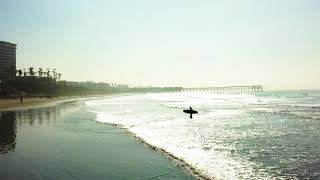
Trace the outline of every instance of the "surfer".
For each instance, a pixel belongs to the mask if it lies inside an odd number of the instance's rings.
[[[184,110],[182,111],[188,114],[190,114],[190,119],[192,119],[192,115],[195,114],[199,113],[191,108],[193,107],[189,107],[189,110]]]

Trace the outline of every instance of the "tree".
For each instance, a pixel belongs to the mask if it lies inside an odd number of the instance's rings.
[[[51,78],[50,70],[51,69],[47,68],[46,76],[49,78]]]
[[[53,77],[56,81],[57,79],[57,75],[55,67],[53,70]]]
[[[43,70],[44,69],[40,68],[38,70],[38,76],[41,77],[43,76]]]
[[[19,68],[18,73],[19,77],[21,77],[23,73],[24,72],[20,69]]]
[[[34,68],[33,67],[29,67],[29,75],[31,76],[35,76]]]
[[[26,77],[27,75],[26,69],[24,67],[23,72],[23,76]]]

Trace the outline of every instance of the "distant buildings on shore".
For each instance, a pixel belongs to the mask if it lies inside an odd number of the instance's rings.
[[[16,47],[17,45],[13,43],[2,41],[0,41],[0,81],[3,81],[15,79],[16,71]]]

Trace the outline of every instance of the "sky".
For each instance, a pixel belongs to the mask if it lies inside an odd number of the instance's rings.
[[[48,68],[55,68],[61,73],[63,79],[73,81],[88,81],[123,83],[138,86],[166,86],[207,87],[237,85],[250,85],[257,84],[262,85],[267,89],[320,89],[320,1],[314,0],[160,0],[0,0],[0,41],[8,41],[18,44],[17,55],[17,68],[39,67]]]

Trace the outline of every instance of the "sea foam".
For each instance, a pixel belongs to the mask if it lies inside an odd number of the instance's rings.
[[[289,167],[292,159],[281,152],[289,152],[295,154],[304,153],[299,146],[292,147],[287,143],[289,135],[293,133],[294,137],[298,139],[297,134],[301,138],[306,138],[305,132],[314,134],[309,137],[317,137],[316,127],[310,130],[309,126],[318,126],[309,121],[306,127],[303,120],[295,121],[289,116],[306,117],[313,119],[319,117],[318,105],[319,101],[311,99],[297,99],[269,96],[258,96],[247,94],[222,94],[200,93],[162,93],[158,94],[149,94],[110,98],[86,102],[87,109],[97,114],[97,122],[117,124],[125,128],[149,144],[165,150],[167,152],[183,160],[199,172],[209,177],[217,179],[270,179],[274,177],[293,179],[297,177],[288,173],[280,174],[288,169],[283,165],[284,161]],[[200,113],[191,118],[181,111],[191,106]],[[317,148],[311,150],[308,144],[305,149],[316,156]],[[315,138],[300,143],[318,141]],[[283,148],[279,152],[278,148]],[[309,128],[309,131],[303,130]],[[281,170],[280,166],[284,166]]]
[[[233,119],[246,114],[245,108],[238,108],[253,103],[257,103],[257,99],[252,95],[228,95],[193,93],[164,93],[162,94],[150,94],[127,97],[120,97],[101,100],[90,101],[85,104],[94,112],[97,113],[97,121],[105,123],[117,124],[127,129],[148,143],[152,145],[163,149],[175,156],[182,159],[201,173],[213,178],[222,179],[257,178],[261,179],[267,177],[263,172],[255,172],[252,164],[244,159],[234,158],[232,153],[234,149],[224,150],[219,143],[219,139],[212,139],[216,136],[220,136],[218,130],[224,127],[217,125],[217,121],[228,121],[228,119]],[[195,116],[191,121],[188,116],[182,113],[182,108],[188,108],[190,105],[200,111],[200,114]]]

